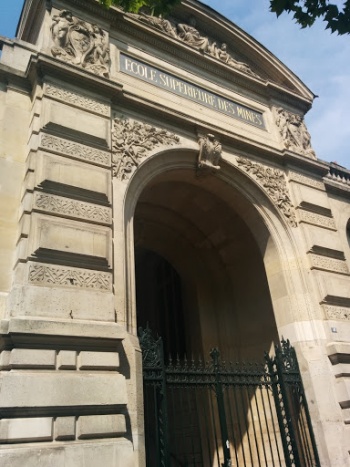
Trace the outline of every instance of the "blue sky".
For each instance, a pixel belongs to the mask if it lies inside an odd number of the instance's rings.
[[[309,29],[302,29],[294,23],[291,15],[283,14],[278,20],[275,15],[269,12],[269,0],[207,0],[206,3],[238,25],[271,51],[297,75],[301,78],[308,87],[319,97],[315,99],[313,107],[306,116],[306,122],[312,137],[312,144],[319,159],[334,161],[346,167],[350,168],[350,125],[349,121],[350,93],[350,36],[338,36],[326,31],[321,21]],[[0,35],[12,38],[15,34],[16,26],[24,0],[0,0]]]

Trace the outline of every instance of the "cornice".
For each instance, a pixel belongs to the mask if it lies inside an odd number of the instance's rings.
[[[121,113],[126,110],[132,114],[140,116],[147,120],[151,115],[155,122],[158,119],[169,124],[177,134],[184,134],[184,127],[187,134],[197,134],[199,131],[203,133],[212,133],[219,135],[221,144],[227,147],[237,155],[245,157],[250,157],[254,154],[254,159],[260,160],[264,162],[268,161],[280,167],[286,167],[290,168],[295,167],[301,168],[306,174],[323,176],[328,172],[328,167],[322,162],[308,158],[286,150],[281,150],[259,143],[255,140],[244,137],[240,134],[227,131],[222,129],[222,127],[207,123],[201,120],[198,116],[194,117],[190,116],[186,113],[175,111],[157,102],[143,98],[132,92],[124,90],[122,93],[119,93],[115,102],[118,104],[118,109]]]
[[[275,99],[293,106],[305,113],[311,108],[312,102],[312,95],[307,97],[303,96],[289,88],[283,86],[268,79],[255,77],[242,72],[212,57],[208,54],[204,54],[183,42],[173,38],[135,19],[132,15],[124,14],[124,21],[118,23],[117,32],[121,32],[128,36],[138,39],[142,44],[146,44],[159,50],[170,54],[170,57],[176,57],[182,61],[182,68],[190,72],[194,73],[194,63],[196,71],[199,69],[210,73],[214,79],[216,75],[226,82],[221,84],[228,89],[232,89],[241,93],[244,90],[249,92],[255,94],[257,101],[262,98],[265,100]],[[111,38],[115,37],[112,29],[111,34]]]
[[[41,53],[31,59],[28,68],[28,75],[29,79],[32,84],[42,80],[44,77],[49,76],[71,83],[78,82],[80,87],[91,92],[98,92],[100,96],[108,98],[113,102],[118,94],[122,91],[123,86],[117,82],[91,73],[74,65],[60,61],[60,60]]]
[[[18,92],[22,92],[28,95],[31,91],[31,85],[25,73],[20,71],[16,69],[0,63],[0,81],[4,83],[8,87],[15,88]]]

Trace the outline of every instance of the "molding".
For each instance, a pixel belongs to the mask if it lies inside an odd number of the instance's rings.
[[[42,285],[59,286],[73,288],[80,288],[91,289],[101,291],[112,291],[112,274],[106,272],[86,270],[79,268],[52,266],[36,263],[38,264],[31,264],[29,268],[29,282]]]
[[[344,252],[342,251],[329,248],[318,245],[313,245],[311,249],[307,252],[314,254],[344,261],[346,260]]]
[[[265,191],[272,200],[274,204],[282,213],[289,224],[293,227],[297,227],[295,211],[290,198],[288,189],[284,173],[278,169],[267,167],[261,164],[253,162],[246,158],[240,156],[237,160],[237,165],[247,173],[264,188]]]
[[[337,231],[337,230],[334,219],[314,213],[315,212],[306,211],[299,208],[297,210],[299,219],[299,223],[305,223],[313,225],[335,231]]]
[[[65,216],[87,220],[110,225],[112,221],[111,209],[110,208],[68,198],[40,192],[34,192],[34,209],[55,214],[60,214]]]
[[[49,83],[45,83],[44,91],[44,95],[51,97],[64,103],[68,103],[83,109],[106,117],[110,117],[110,106],[101,103],[93,99],[63,88]]]
[[[315,269],[332,272],[342,274],[349,275],[349,270],[346,262],[341,260],[324,256],[311,253],[307,253],[310,259],[311,265],[311,269]]]
[[[55,136],[50,135],[45,133],[41,133],[40,144],[39,148],[41,148],[58,154],[67,156],[95,164],[110,167],[111,165],[111,156],[108,152],[93,148],[88,146]]]
[[[327,319],[331,320],[350,321],[350,308],[344,307],[335,306],[327,305],[322,305],[326,315]]]
[[[299,173],[294,172],[290,172],[289,175],[289,181],[294,181],[306,186],[315,188],[322,191],[325,191],[325,187],[324,183],[320,180],[317,180]]]

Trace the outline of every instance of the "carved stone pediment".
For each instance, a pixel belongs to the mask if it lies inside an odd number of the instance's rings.
[[[142,122],[129,119],[115,118],[113,123],[112,136],[112,163],[113,175],[119,179],[124,180],[128,179],[133,171],[148,154],[156,147],[167,146],[179,143],[179,137],[174,134],[164,129],[160,129],[148,124]]]
[[[297,114],[294,114],[280,107],[278,108],[274,108],[275,120],[284,144],[285,148],[289,150],[313,159],[317,159],[315,153],[311,146],[311,137],[305,125],[303,117]]]
[[[52,44],[51,51],[52,55],[64,61],[84,68],[98,75],[104,76],[108,76],[109,72],[109,48],[107,35],[99,26],[90,24],[73,16],[69,10],[62,10],[59,14],[52,17],[51,32]]]
[[[132,15],[135,17],[141,22],[145,23],[167,35],[173,38],[181,41],[205,54],[209,55],[230,66],[240,71],[255,77],[260,77],[250,67],[249,65],[234,58],[232,54],[229,53],[226,43],[221,43],[221,46],[217,45],[217,40],[210,38],[204,33],[200,32],[196,27],[196,21],[194,17],[191,17],[188,23],[177,22],[176,20],[172,19],[171,20],[144,14]]]

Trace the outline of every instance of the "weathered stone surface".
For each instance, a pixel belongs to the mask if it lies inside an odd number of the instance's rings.
[[[4,443],[19,442],[48,441],[52,439],[52,418],[27,418],[17,419],[19,418],[9,419],[3,418],[0,422],[0,442]]]
[[[9,364],[11,368],[33,368],[54,369],[56,364],[56,350],[30,349],[12,349]]]
[[[76,417],[58,417],[55,419],[54,426],[54,433],[55,439],[59,441],[63,440],[67,440],[74,439],[75,437],[75,433]]]
[[[58,369],[64,369],[62,370],[72,369],[76,369],[77,363],[77,354],[75,351],[63,350],[58,353],[58,358],[57,356],[58,362]]]
[[[82,439],[85,438],[108,437],[112,437],[124,435],[126,431],[126,424],[124,415],[118,414],[120,415],[105,415],[85,416],[79,417],[78,424],[78,438]]]
[[[90,352],[82,351],[79,355],[79,369],[82,370],[94,369],[97,370],[117,370],[120,364],[119,359],[119,354],[114,352]]]
[[[127,396],[124,376],[117,374],[88,374],[59,372],[55,373],[39,372],[35,373],[28,371],[24,373],[3,372],[0,376],[1,393],[0,394],[0,404],[2,408],[21,407],[31,407],[78,406],[99,405],[103,406],[108,405],[123,404],[127,404]]]

